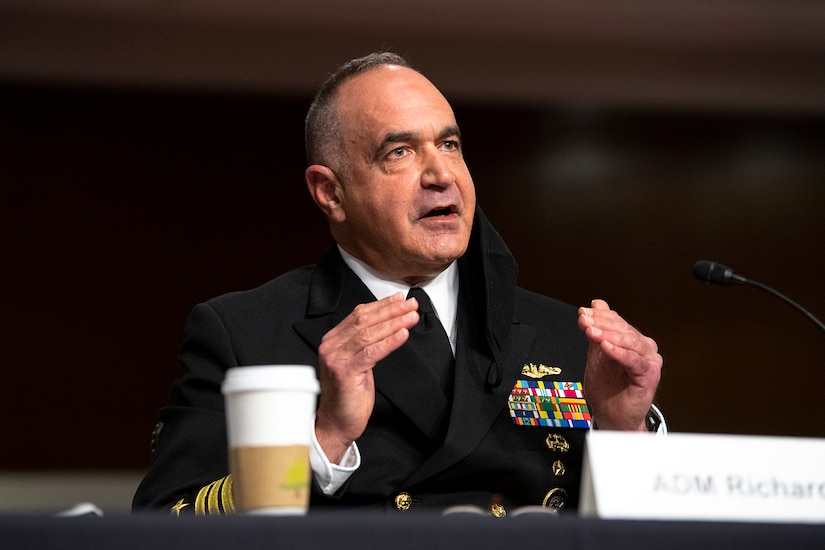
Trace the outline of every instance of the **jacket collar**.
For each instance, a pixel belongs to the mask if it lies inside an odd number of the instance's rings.
[[[500,235],[493,227],[480,208],[476,207],[474,222],[467,252],[459,261],[462,277],[472,273],[474,293],[483,298],[483,311],[489,344],[493,354],[498,356],[509,333],[513,314],[514,294],[518,273],[516,262]],[[310,318],[326,315],[340,310],[342,303],[348,301],[344,294],[345,283],[358,288],[358,295],[363,298],[375,299],[363,284],[357,285],[351,279],[358,280],[343,261],[334,244],[314,269],[311,280],[306,314]]]
[[[484,301],[479,313],[484,317],[485,337],[493,362],[487,374],[487,386],[496,387],[502,383],[501,365],[504,347],[513,325],[514,297],[518,273],[517,265],[511,253],[499,234],[493,227],[478,206],[475,215],[474,225],[467,252],[460,262],[463,276],[472,281],[474,297],[479,297]]]

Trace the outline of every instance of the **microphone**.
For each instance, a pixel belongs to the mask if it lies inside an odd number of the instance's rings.
[[[724,285],[730,285],[731,283],[744,284],[748,281],[740,276],[735,274],[731,268],[715,262],[702,260],[695,263],[693,269],[694,276],[701,281],[711,284]]]
[[[798,310],[802,313],[817,326],[825,332],[825,325],[812,314],[795,302],[772,288],[756,281],[750,280],[734,273],[732,269],[724,265],[715,262],[704,260],[696,262],[693,267],[693,273],[696,278],[703,282],[710,284],[727,286],[733,284],[749,285],[760,289],[780,299]]]

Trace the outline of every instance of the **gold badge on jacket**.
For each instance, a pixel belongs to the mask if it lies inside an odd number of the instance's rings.
[[[545,376],[562,374],[559,367],[549,367],[542,364],[536,365],[531,363],[523,366],[522,373],[528,379],[517,379],[508,399],[508,407],[514,424],[524,426],[536,426],[589,429],[592,424],[589,408],[585,399],[581,382],[540,380]]]
[[[533,363],[530,363],[523,366],[521,374],[537,380],[546,376],[561,374],[562,370],[558,367],[541,364],[537,365]]]

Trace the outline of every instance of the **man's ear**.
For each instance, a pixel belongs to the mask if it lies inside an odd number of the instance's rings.
[[[337,177],[331,169],[325,166],[316,164],[308,167],[305,172],[305,181],[308,189],[313,199],[319,207],[331,221],[342,222],[347,218],[342,206],[343,190]]]

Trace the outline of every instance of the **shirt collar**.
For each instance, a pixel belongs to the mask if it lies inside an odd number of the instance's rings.
[[[458,298],[459,282],[457,262],[453,261],[449,267],[432,279],[417,286],[426,291],[432,303],[434,311],[441,322],[455,353],[457,302]],[[343,250],[339,244],[338,249],[345,263],[353,271],[372,293],[379,300],[401,291],[406,296],[411,286],[401,281],[391,280],[380,274],[362,261]]]

